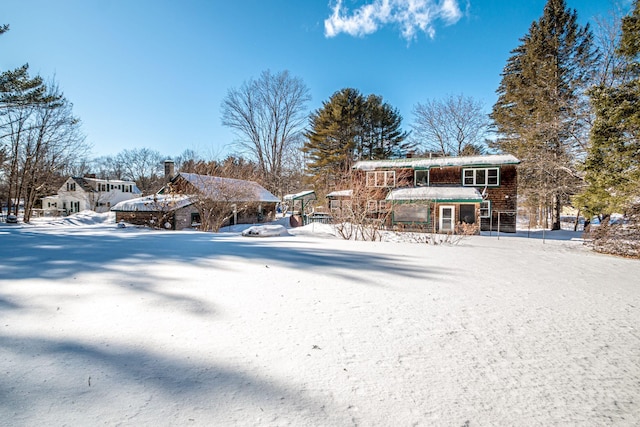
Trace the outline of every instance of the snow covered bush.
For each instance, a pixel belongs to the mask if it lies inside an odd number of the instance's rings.
[[[625,221],[602,221],[598,227],[591,226],[589,232],[585,232],[586,241],[598,252],[636,258],[640,258],[640,203],[633,206],[625,217]]]
[[[242,232],[242,236],[249,237],[269,237],[288,236],[290,235],[284,226],[280,225],[262,225],[260,226],[254,226],[250,227]]]

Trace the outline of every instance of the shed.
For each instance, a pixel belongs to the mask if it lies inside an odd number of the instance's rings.
[[[300,226],[305,224],[305,218],[307,214],[311,213],[311,207],[313,206],[313,202],[317,200],[316,194],[314,190],[307,190],[292,194],[288,194],[283,197],[283,201],[288,204],[287,211],[291,212],[290,224],[294,227]]]

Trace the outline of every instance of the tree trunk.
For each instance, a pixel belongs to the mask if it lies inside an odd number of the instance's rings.
[[[562,209],[562,204],[560,198],[558,194],[554,195],[554,204],[552,214],[552,230],[560,230],[561,228],[560,220]]]

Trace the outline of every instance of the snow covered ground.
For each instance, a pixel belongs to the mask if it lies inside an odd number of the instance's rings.
[[[640,425],[640,262],[591,253],[573,233],[547,233],[545,243],[534,233],[531,238],[511,235],[472,237],[455,246],[392,242],[353,242],[330,237],[330,230],[318,225],[288,230],[292,235],[259,239],[240,236],[241,229],[225,233],[155,231],[131,227],[121,229],[103,216],[86,214],[32,225],[0,225],[0,426],[66,425],[335,426]]]

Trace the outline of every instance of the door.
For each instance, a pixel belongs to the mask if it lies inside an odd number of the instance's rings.
[[[439,228],[440,232],[453,232],[455,224],[455,206],[449,205],[441,205],[439,208]]]

